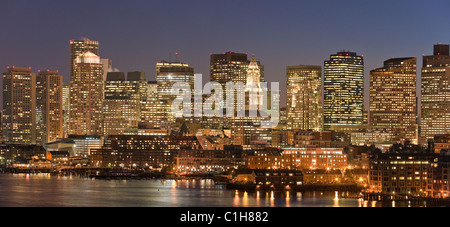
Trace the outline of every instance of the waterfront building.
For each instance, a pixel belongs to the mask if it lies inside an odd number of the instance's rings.
[[[322,66],[289,66],[287,69],[287,128],[292,130],[293,129],[307,130],[322,131],[323,127],[322,81]]]
[[[432,171],[430,171],[429,176],[427,188],[427,195],[431,197],[438,198],[450,198],[450,183],[449,179],[450,167],[450,150],[445,151],[441,151],[439,156],[434,159],[431,164],[432,168]]]
[[[431,138],[432,140],[435,135],[450,134],[450,64],[449,45],[439,44],[434,46],[434,52],[432,56],[423,56],[423,65],[421,79],[421,144],[426,145]]]
[[[2,138],[4,142],[27,144],[36,144],[36,74],[31,72],[31,68],[8,67],[7,72],[3,73],[3,101],[2,124]]]
[[[139,150],[117,149],[95,149],[91,151],[91,167],[108,168],[131,168],[135,169],[140,168],[164,168],[172,170],[174,165],[175,156],[179,150],[160,150],[156,149],[148,150]]]
[[[100,61],[100,57],[91,52],[87,52],[78,56],[74,62],[73,76],[70,79],[70,95],[69,128],[69,135],[102,135],[103,107],[104,84],[103,77],[103,67]]]
[[[172,150],[182,150],[197,149],[201,149],[201,146],[197,138],[193,136],[150,136],[128,135],[115,135],[113,136],[107,136],[106,141],[107,145],[113,149],[122,150]]]
[[[69,141],[72,140],[75,144],[76,154],[74,155],[81,157],[85,157],[90,155],[91,154],[91,150],[97,149],[101,149],[104,145],[104,141],[102,137],[94,135],[90,136],[91,135],[70,135],[68,139]]]
[[[364,124],[364,112],[363,108],[364,102],[364,57],[360,56],[353,52],[343,51],[331,56],[329,60],[325,61],[324,72],[324,124],[325,130],[330,130],[331,126],[358,126]]]
[[[281,187],[286,188],[286,186],[303,186],[303,174],[301,171],[289,170],[259,170],[241,169],[233,172],[232,177],[232,182],[239,185],[254,185],[262,187]]]
[[[248,155],[247,168],[250,169],[283,169],[283,157],[281,153],[278,149],[264,149],[266,150],[262,150],[254,151]]]
[[[243,157],[244,159],[243,150],[225,149],[223,150],[180,150],[175,158],[176,162],[176,171],[179,173],[221,173],[236,169],[244,165]]]
[[[407,195],[424,196],[426,195],[429,173],[433,171],[431,163],[437,155],[432,153],[415,153],[411,152],[406,149],[384,153],[373,154],[370,161],[369,192],[376,193],[380,193],[390,195]]]
[[[283,154],[284,168],[290,169],[307,170],[338,170],[345,170],[348,166],[348,159],[346,154],[344,154],[343,149],[339,148],[283,148]]]
[[[63,77],[56,71],[51,71],[39,71],[36,81],[36,143],[42,145],[46,143],[50,143],[56,141],[61,138],[63,138]]]
[[[416,82],[417,82],[416,67],[416,57],[412,58],[396,58],[385,61],[384,67],[372,70],[370,75],[370,131],[378,133],[390,133],[389,142],[398,143],[403,143],[408,140],[418,145],[417,105]]]

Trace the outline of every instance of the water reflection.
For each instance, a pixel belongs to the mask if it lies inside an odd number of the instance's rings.
[[[84,207],[88,206],[105,207],[234,207],[347,207],[414,206],[407,202],[369,202],[356,198],[354,194],[346,192],[297,192],[257,191],[251,192],[228,190],[222,185],[217,185],[211,180],[198,179],[188,180],[161,180],[139,181],[128,180],[122,181],[110,181],[94,180],[73,176],[27,175],[0,175],[0,206],[67,206]]]

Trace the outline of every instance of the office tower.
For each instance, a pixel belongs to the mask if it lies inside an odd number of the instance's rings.
[[[156,78],[158,85],[158,91],[160,100],[164,102],[166,106],[165,105],[164,111],[165,115],[164,119],[169,122],[175,122],[175,118],[172,113],[171,108],[173,100],[178,96],[174,95],[172,89],[175,84],[179,82],[188,83],[192,91],[194,88],[194,69],[187,64],[179,62],[167,62],[163,61],[156,64]]]
[[[65,83],[67,82],[63,83],[63,138],[67,138],[69,135],[69,113],[70,105],[69,107],[70,99],[70,88],[69,83]]]
[[[397,58],[388,60],[384,62],[384,67],[372,70],[370,76],[370,130],[376,133],[391,133],[390,142],[397,143],[403,143],[407,140],[417,144],[417,115],[416,84],[417,78],[416,71],[416,57],[412,58]]]
[[[71,48],[70,55],[70,77],[74,76],[73,75],[74,69],[74,62],[78,56],[79,56],[89,51],[90,52],[96,55],[99,55],[99,42],[97,41],[93,41],[86,39],[84,40],[71,40],[70,43],[70,50]]]
[[[133,82],[126,80],[124,72],[109,72],[105,84],[105,97],[103,103],[103,113],[104,115],[103,128],[105,136],[112,135],[123,135],[125,131],[133,128],[137,128],[140,121],[140,99],[139,86],[135,86]]]
[[[36,81],[36,144],[42,144],[54,142],[63,137],[63,77],[56,71],[39,71]]]
[[[322,111],[323,107],[322,100],[322,66],[304,66],[291,66],[287,67],[287,119],[288,129],[292,130],[293,129],[307,130],[322,131],[323,127],[323,115]]]
[[[364,61],[363,56],[360,56],[353,52],[343,51],[331,56],[329,61],[325,61],[324,72],[324,124],[325,130],[329,130],[334,126],[358,126],[363,124],[364,84]]]
[[[104,86],[103,75],[103,67],[100,61],[100,57],[91,52],[87,52],[79,56],[78,56],[74,63],[74,71],[70,81],[70,98],[69,129],[69,135],[102,135],[102,111]]]
[[[143,103],[141,107],[141,122],[149,125],[150,128],[161,128],[161,123],[164,119],[165,115],[164,116],[164,111],[166,106],[165,102],[159,99],[158,86],[157,81],[147,81],[147,88],[144,93],[145,99],[143,99]]]
[[[421,94],[421,106],[422,110],[421,115],[421,144],[427,145],[429,139],[433,139],[435,135],[450,134],[450,64],[449,45],[438,44],[434,46],[434,54],[431,56],[424,56],[423,59]]]
[[[212,54],[210,58],[211,76],[210,80],[214,82],[221,84],[225,92],[226,87],[226,83],[230,82],[239,83],[239,82],[245,85],[247,84],[247,71],[250,64],[247,54],[239,53],[227,52],[223,54]],[[225,110],[227,106],[226,100],[227,96],[234,95],[235,97],[235,103],[234,108],[236,111],[238,105],[244,105],[244,103],[237,104],[236,92],[241,92],[243,91],[238,91],[230,93],[232,91],[228,91],[224,96],[223,107]],[[262,66],[260,62],[257,61],[260,72],[259,71],[260,82],[264,82],[264,66]]]
[[[3,74],[3,110],[2,125],[3,141],[7,142],[25,144],[35,144],[36,134],[36,77],[35,73],[32,73],[30,68],[24,68],[8,67],[8,71]]]

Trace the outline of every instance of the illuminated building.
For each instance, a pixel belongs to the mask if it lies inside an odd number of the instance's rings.
[[[307,130],[322,131],[323,127],[322,98],[322,68],[319,66],[291,66],[287,68],[287,129],[296,129]]]
[[[436,135],[434,138],[434,142],[433,140],[434,146],[434,152],[438,154],[442,151],[446,151],[444,150],[450,151],[450,134],[445,134],[447,135]]]
[[[69,129],[69,135],[100,135],[103,133],[102,128],[102,113],[104,88],[103,73],[103,68],[100,61],[100,57],[90,52],[87,52],[77,57],[77,58],[74,62],[74,70],[73,75],[70,80],[70,98]]]
[[[435,154],[419,153],[415,154],[403,151],[401,152],[390,152],[382,154],[374,154],[370,161],[369,180],[369,192],[396,195],[409,195],[424,196],[426,193],[429,174],[432,170],[431,162],[436,156]]]
[[[248,80],[250,79],[247,74],[248,74],[248,68],[250,65],[251,61],[248,60],[248,55],[243,53],[227,52],[223,54],[212,54],[210,58],[211,75],[210,79],[212,82],[216,82],[222,85],[223,91],[226,92],[223,97],[224,100],[222,104],[225,113],[227,106],[233,104],[226,104],[227,97],[234,96],[234,102],[233,106],[236,114],[238,105],[240,107],[249,104],[247,103],[241,103],[240,104],[236,94],[245,92],[246,91],[237,89],[233,90],[226,90],[226,85],[228,82],[239,83],[246,85]],[[264,81],[264,66],[262,66],[260,62],[255,61],[257,65],[251,72],[255,75],[250,77],[259,77],[259,81],[262,82]],[[231,127],[231,119],[224,117],[221,121],[222,127],[227,128]],[[260,72],[256,72],[257,69]]]
[[[331,126],[349,125],[354,126],[362,125],[364,122],[363,116],[364,92],[364,60],[363,56],[359,56],[353,52],[344,52],[344,51],[331,56],[330,60],[325,61],[324,72],[324,130],[330,130]]]
[[[436,157],[431,164],[433,167],[429,174],[428,184],[427,189],[427,195],[431,197],[438,198],[450,198],[450,183],[449,179],[450,165],[450,150],[440,152],[440,157]]]
[[[70,77],[72,78],[74,75],[75,59],[76,61],[77,57],[87,52],[90,52],[96,55],[99,55],[99,42],[97,41],[93,41],[86,39],[84,40],[71,40],[70,43]]]
[[[140,105],[140,100],[141,96],[139,91],[139,87],[131,81],[125,79],[125,74],[122,72],[109,72],[105,84],[105,96],[103,102],[103,128],[105,136],[112,135],[120,135],[124,134],[126,130],[133,128],[138,128],[138,124],[141,120]]]
[[[257,169],[253,170],[245,169],[240,169],[233,172],[232,179],[232,183],[238,184],[249,185],[255,185],[256,187],[255,189],[280,189],[286,189],[286,186],[294,187],[303,185],[303,179],[304,177],[302,171],[286,170],[269,170]]]
[[[70,104],[69,106],[70,98],[70,88],[69,83],[63,83],[62,97],[63,101],[63,138],[67,138],[69,135],[69,116]]]
[[[438,44],[434,46],[434,54],[431,56],[423,56],[423,64],[421,80],[422,81],[421,92],[421,144],[426,145],[428,140],[433,139],[434,135],[446,134],[450,134],[450,64],[449,45]]]
[[[284,169],[311,170],[345,170],[348,166],[347,159],[347,155],[343,153],[343,149],[339,148],[284,148],[283,151]]]
[[[197,138],[192,136],[150,136],[128,135],[120,135],[116,136],[107,136],[106,140],[108,144],[112,149],[125,150],[170,150],[197,149],[201,149],[201,146]]]
[[[103,138],[99,136],[83,135],[70,135],[68,139],[69,141],[72,140],[75,144],[76,155],[79,156],[85,156],[90,155],[91,150],[100,149],[102,148],[104,144],[103,142]]]
[[[237,169],[242,166],[243,152],[242,150],[226,150],[180,150],[175,158],[176,166],[175,164],[176,169],[175,170],[180,173],[204,173],[219,172],[217,173],[228,172],[226,171]]]
[[[116,168],[147,168],[152,167],[167,168],[171,169],[174,164],[175,156],[178,151],[176,150],[141,150],[137,151],[133,150],[102,149],[101,149],[96,149],[91,151],[91,167]]]
[[[383,68],[376,69],[371,71],[370,82],[370,130],[377,133],[390,133],[391,135],[389,142],[398,143],[403,143],[407,140],[417,144],[417,105],[416,84],[417,80],[416,69],[416,58],[397,58],[385,61]]]
[[[35,144],[36,136],[36,77],[35,73],[32,73],[30,68],[24,68],[8,67],[7,72],[3,74],[3,108],[2,125],[3,141],[24,144]]]
[[[40,71],[36,79],[36,115],[40,114],[36,118],[36,143],[40,144],[51,143],[63,137],[63,77],[56,71]]]
[[[283,157],[280,152],[279,150],[263,150],[259,151],[254,151],[252,155],[248,155],[247,168],[250,169],[282,169],[283,167]]]
[[[165,101],[159,99],[158,86],[157,81],[149,81],[147,84],[147,88],[145,92],[146,94],[142,100],[141,113],[141,121],[147,123],[151,124],[152,126],[156,128],[160,127],[160,123],[164,120],[165,116],[165,109],[167,106]]]
[[[352,145],[363,146],[367,145],[368,146],[381,144],[385,142],[390,141],[391,135],[391,133],[375,132],[352,132],[351,135],[351,143]]]
[[[187,64],[178,62],[156,62],[156,78],[158,86],[158,91],[160,100],[164,102],[165,106],[164,111],[165,117],[164,115],[165,120],[174,123],[176,120],[171,111],[172,105],[173,100],[178,96],[174,95],[172,89],[175,84],[180,82],[183,83],[188,83],[192,91],[194,88],[194,69]]]

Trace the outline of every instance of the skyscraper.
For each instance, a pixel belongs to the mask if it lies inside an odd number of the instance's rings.
[[[8,142],[26,144],[35,144],[36,136],[36,77],[35,73],[32,73],[30,68],[24,68],[8,67],[7,72],[3,74],[3,112],[2,125],[3,141]]]
[[[86,39],[84,40],[71,40],[70,43],[70,77],[74,76],[73,75],[74,69],[74,62],[78,56],[79,56],[89,51],[90,52],[96,55],[99,55],[99,42],[97,41],[93,41]]]
[[[194,88],[194,68],[188,66],[188,64],[179,62],[167,62],[163,61],[156,64],[156,78],[158,85],[158,92],[161,100],[166,104],[165,111],[165,120],[169,122],[175,122],[175,118],[171,112],[171,108],[173,100],[178,96],[173,94],[172,86],[179,82],[188,83],[192,91]]]
[[[416,84],[417,78],[416,71],[416,57],[412,58],[396,58],[385,61],[384,67],[372,70],[370,76],[370,130],[376,133],[391,133],[390,142],[397,143],[402,143],[407,140],[417,144],[417,105]]]
[[[317,131],[323,131],[323,125],[322,82],[322,66],[289,66],[287,69],[287,125],[288,129],[312,130]]]
[[[211,77],[210,80],[217,83],[221,84],[224,91],[228,82],[247,84],[247,74],[250,63],[248,59],[248,55],[243,53],[227,52],[223,54],[212,54],[210,58]],[[236,96],[236,92],[244,92],[242,91],[229,91],[223,96],[224,100],[222,104],[223,108],[226,109],[227,105],[226,101],[228,96],[232,95]],[[260,72],[259,71],[260,82],[264,82],[264,66],[259,62],[257,62]],[[237,103],[237,100],[235,96],[235,101],[234,108],[236,111],[238,105],[244,105],[244,103]]]
[[[433,139],[435,135],[450,134],[450,64],[449,45],[438,44],[434,46],[434,52],[432,56],[424,56],[423,59],[421,95],[421,106],[422,110],[421,115],[421,144],[426,145],[429,139]]]
[[[123,135],[128,130],[133,128],[137,129],[141,118],[141,114],[140,110],[141,105],[140,100],[141,99],[140,88],[134,81],[126,80],[124,72],[109,72],[105,86],[105,97],[103,103],[103,115],[104,117],[103,128],[105,136],[114,135]]]
[[[70,81],[70,102],[69,125],[69,135],[102,135],[102,111],[104,86],[103,75],[103,67],[100,61],[100,57],[91,52],[87,52],[75,58],[74,71]]]
[[[325,61],[324,72],[324,124],[325,130],[329,130],[333,126],[340,126],[344,125],[355,126],[363,124],[364,84],[364,61],[363,56],[360,56],[353,52],[343,51],[331,56],[329,61]]]
[[[54,142],[63,137],[63,77],[56,71],[39,71],[36,81],[36,115],[40,115],[36,117],[36,143],[41,144]]]

